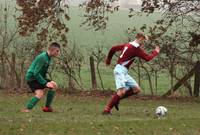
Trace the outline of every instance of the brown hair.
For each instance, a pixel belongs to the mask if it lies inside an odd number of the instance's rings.
[[[54,43],[51,43],[49,47],[54,47],[61,48],[60,44],[56,42],[52,42]]]
[[[146,39],[147,37],[143,34],[145,33],[139,32],[141,33],[137,33],[135,37],[137,39],[142,38]]]

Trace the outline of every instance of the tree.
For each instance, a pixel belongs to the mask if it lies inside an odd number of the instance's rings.
[[[112,12],[117,11],[119,10],[119,6],[113,6],[112,3],[118,0],[88,0],[90,1],[85,1],[85,2],[79,5],[79,6],[83,11],[83,17],[86,19],[82,22],[81,26],[85,25],[90,27],[94,28],[95,31],[102,30],[106,29],[107,23],[109,19],[109,13],[114,13]]]
[[[53,40],[62,42],[66,47],[67,42],[67,38],[66,34],[69,30],[65,22],[69,20],[70,18],[67,13],[68,6],[67,3],[62,3],[62,1],[60,0],[17,0],[17,4],[19,7],[20,15],[17,19],[19,24],[19,34],[22,36],[26,36],[31,35],[36,37],[37,41],[37,45],[35,49],[36,53],[37,54],[47,43],[52,41]]]
[[[83,89],[82,81],[81,76],[81,69],[84,59],[83,55],[82,54],[80,49],[75,46],[77,45],[72,45],[74,46],[67,47],[62,49],[62,53],[60,58],[59,59],[59,65],[62,70],[60,71],[67,75],[68,83],[68,87],[74,89],[76,85],[74,84],[76,84],[81,88]]]
[[[163,68],[168,70],[171,77],[171,86],[175,85],[174,84],[174,79],[179,80],[185,74],[191,70],[195,63],[199,60],[200,42],[200,32],[199,34],[200,26],[200,1],[191,1],[173,0],[175,1],[165,0],[160,1],[156,0],[143,0],[141,9],[142,13],[147,13],[146,15],[152,14],[158,11],[162,13],[161,19],[157,20],[154,26],[148,27],[141,27],[140,29],[144,31],[149,34],[150,38],[151,44],[158,44],[161,48],[161,53],[159,56],[160,61],[158,64]],[[186,82],[185,87],[191,92],[191,84],[188,82]],[[134,16],[136,11],[130,8],[130,17]],[[176,69],[179,72],[179,73],[176,73]],[[180,74],[181,69],[183,74]],[[137,28],[131,28],[134,30]]]
[[[105,90],[102,77],[100,71],[99,67],[101,62],[104,62],[106,56],[103,52],[103,45],[100,46],[99,44],[97,47],[96,46],[94,50],[93,48],[92,55],[93,56],[94,56],[96,63],[96,67],[98,75],[100,80],[101,87],[104,91],[104,88]]]

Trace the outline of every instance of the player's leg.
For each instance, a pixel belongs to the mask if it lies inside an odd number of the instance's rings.
[[[45,106],[47,107],[51,107],[52,102],[54,98],[56,92],[55,89],[49,89],[47,93],[46,103]]]
[[[121,99],[119,101],[116,105],[115,103],[115,108],[118,112],[119,109],[119,105],[120,101],[121,100],[130,96],[135,95],[139,93],[140,93],[141,90],[139,86],[135,80],[129,75],[128,74],[125,76],[127,81],[126,84],[126,90],[123,96],[119,98]]]
[[[51,106],[52,103],[55,96],[56,91],[54,90],[56,89],[49,89],[47,93],[46,101],[45,106],[45,108],[44,106],[42,110],[45,112],[52,112],[53,110]]]
[[[129,90],[126,91],[124,95],[121,99],[128,98],[130,96],[139,94],[141,92],[141,88],[138,86],[134,86],[136,87],[130,87]]]
[[[126,86],[128,90],[128,92],[127,90],[123,98],[126,98],[130,96],[135,95],[141,92],[141,89],[138,84],[135,80],[135,79],[131,77],[131,76],[127,74],[126,78],[127,80]]]
[[[122,68],[119,64],[119,66],[116,66],[114,71],[115,79],[116,86],[117,92],[111,96],[111,97],[104,109],[103,114],[110,114],[111,112],[111,110],[116,103],[117,105],[121,97],[123,97],[124,93],[125,95],[126,88],[125,81],[126,83],[125,77],[125,73],[123,69],[123,66]]]
[[[119,106],[120,100],[127,98],[133,95],[138,95],[136,94],[140,93],[140,89],[139,88],[135,89],[137,88],[133,89],[135,88],[131,88],[127,90],[126,90],[124,95],[121,97],[120,98],[119,102],[114,105],[116,106],[114,106],[117,111],[119,111]]]
[[[33,93],[35,93],[35,96],[30,99],[25,108],[25,109],[22,110],[22,112],[30,112],[32,108],[36,105],[43,96],[44,94],[44,90],[45,86],[44,86],[37,82],[39,81],[35,80],[33,81],[31,81],[27,82],[28,86],[29,86]]]
[[[104,109],[103,115],[104,114],[110,114],[112,109],[115,105],[119,103],[120,98],[124,96],[126,89],[127,88],[121,88],[119,89],[118,89],[116,93],[112,95],[110,99],[106,105]]]
[[[45,112],[53,112],[53,110],[51,106],[52,103],[55,96],[56,91],[57,87],[57,85],[54,81],[55,85],[53,89],[50,89],[48,90],[46,99],[45,108],[44,106],[42,110]],[[49,79],[48,82],[50,81]]]
[[[22,112],[30,112],[33,108],[39,101],[44,95],[44,90],[42,89],[39,89],[35,90],[35,96],[32,97],[28,102],[25,109],[22,110]]]

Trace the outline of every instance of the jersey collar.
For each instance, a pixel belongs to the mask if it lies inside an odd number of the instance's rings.
[[[51,59],[51,58],[48,53],[47,51],[46,54],[49,59],[50,61]]]
[[[133,41],[128,43],[130,44],[137,48],[141,45],[139,44],[135,41]]]

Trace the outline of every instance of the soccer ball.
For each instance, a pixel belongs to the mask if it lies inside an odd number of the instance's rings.
[[[167,113],[167,108],[163,106],[160,106],[156,108],[155,113],[158,118],[164,117]]]

